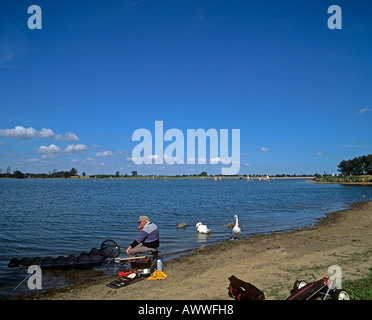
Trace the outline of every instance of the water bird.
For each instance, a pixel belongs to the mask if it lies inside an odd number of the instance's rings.
[[[207,226],[202,224],[202,222],[198,222],[196,225],[196,226],[198,233],[207,234],[210,232],[210,229],[207,228]]]
[[[236,238],[240,235],[241,231],[241,227],[240,229],[238,221],[238,216],[236,215],[234,215],[235,223],[235,225],[233,229],[232,228],[232,232],[234,236],[234,238]]]
[[[177,226],[177,228],[182,228],[186,227],[186,223],[185,219],[182,223],[178,223]]]
[[[234,221],[231,222],[223,226],[230,228],[231,230],[235,225],[236,222]]]

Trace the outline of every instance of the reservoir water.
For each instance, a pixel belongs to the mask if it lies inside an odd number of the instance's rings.
[[[243,237],[259,233],[281,232],[312,225],[320,218],[331,212],[346,208],[356,201],[372,201],[372,188],[367,186],[345,186],[333,184],[318,184],[306,183],[304,179],[274,179],[270,181],[250,181],[235,179],[224,179],[217,181],[210,179],[101,180],[85,179],[34,179],[30,181],[26,179],[0,179],[0,297],[7,298],[12,294],[12,289],[27,276],[27,268],[12,269],[7,267],[11,258],[59,256],[89,252],[91,248],[99,248],[104,239],[113,239],[124,251],[138,235],[137,222],[139,215],[146,215],[160,228],[160,250],[165,262],[192,249],[211,244],[230,238],[230,229],[223,226],[234,220],[234,214],[238,215]],[[43,273],[43,289],[49,289],[65,285],[72,279],[81,280],[102,276],[113,271],[105,266],[88,271],[51,271]],[[196,234],[195,224],[200,221],[211,229],[209,236]],[[21,293],[28,290],[26,282],[15,291]],[[177,229],[175,225],[186,220],[187,228]]]

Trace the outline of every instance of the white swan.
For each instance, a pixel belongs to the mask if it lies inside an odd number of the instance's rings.
[[[198,233],[207,234],[210,232],[210,229],[207,228],[207,226],[202,224],[202,222],[198,222],[196,225],[196,226]]]
[[[233,229],[232,228],[232,232],[234,236],[234,237],[238,237],[239,236],[241,232],[241,228],[239,227],[238,220],[238,216],[236,215],[234,215],[235,223],[235,225]]]

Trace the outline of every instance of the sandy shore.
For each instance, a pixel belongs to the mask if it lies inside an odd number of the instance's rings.
[[[359,279],[369,274],[372,263],[371,249],[372,245],[372,202],[361,202],[353,205],[351,209],[330,214],[324,219],[313,227],[286,233],[255,236],[238,240],[227,240],[219,244],[200,249],[190,255],[165,263],[163,271],[169,276],[164,280],[145,280],[120,289],[111,289],[105,285],[115,278],[100,279],[79,285],[33,296],[33,299],[77,300],[82,299],[117,300],[149,300],[206,299],[231,300],[227,294],[228,278],[233,275],[256,286],[264,292],[267,300],[284,299],[289,293],[295,279],[301,279],[312,280],[312,274],[318,277],[327,276],[328,267],[335,264],[340,266],[342,270],[342,279]]]

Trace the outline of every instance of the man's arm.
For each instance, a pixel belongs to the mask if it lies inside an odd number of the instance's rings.
[[[142,230],[140,234],[137,238],[138,239],[134,240],[132,244],[126,249],[126,252],[128,255],[128,251],[132,248],[133,248],[138,245],[138,244],[143,242],[143,240],[148,236],[148,232],[147,234],[146,232]]]

